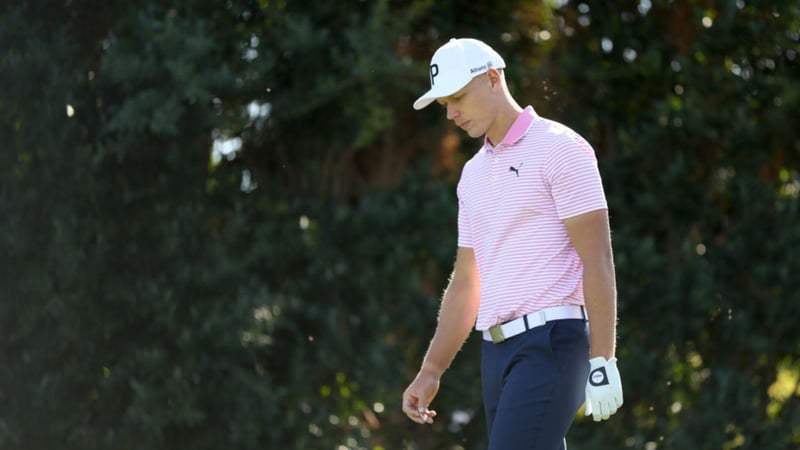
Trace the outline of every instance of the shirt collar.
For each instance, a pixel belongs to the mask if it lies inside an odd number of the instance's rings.
[[[531,124],[538,116],[537,114],[531,106],[527,106],[520,114],[514,122],[498,146],[493,146],[486,135],[484,138],[484,145],[488,150],[493,151],[498,148],[504,146],[511,145],[515,143],[526,134]]]

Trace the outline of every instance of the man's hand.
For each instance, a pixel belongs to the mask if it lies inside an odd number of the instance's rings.
[[[427,408],[439,390],[439,377],[427,371],[421,370],[417,375],[415,379],[404,392],[403,397],[403,412],[412,420],[420,424],[433,423],[433,419],[436,415],[436,412]]]
[[[592,415],[594,421],[598,422],[607,419],[616,412],[623,403],[623,395],[620,375],[616,363],[616,358],[612,358],[607,361],[603,356],[590,359],[590,371],[585,390],[586,399],[585,411],[585,415]]]

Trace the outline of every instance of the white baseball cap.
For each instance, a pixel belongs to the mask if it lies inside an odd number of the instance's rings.
[[[505,67],[505,63],[502,57],[488,45],[481,41],[469,38],[453,38],[437,50],[432,57],[430,67],[430,75],[431,89],[414,102],[413,107],[417,110],[423,109],[436,99],[449,96],[461,89],[475,77],[486,72],[491,68],[500,69]]]

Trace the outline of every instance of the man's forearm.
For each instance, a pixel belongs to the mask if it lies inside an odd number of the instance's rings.
[[[421,372],[427,372],[436,377],[440,377],[449,366],[474,327],[479,303],[479,294],[476,288],[468,283],[452,280],[444,294],[439,314],[436,330],[423,361]]]
[[[608,359],[615,356],[616,336],[616,289],[613,262],[609,261],[601,264],[592,264],[584,267],[584,294],[588,317],[589,317],[591,357],[602,356]]]

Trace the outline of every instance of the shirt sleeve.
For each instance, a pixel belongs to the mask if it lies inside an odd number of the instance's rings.
[[[545,176],[550,186],[559,219],[562,220],[596,210],[607,209],[607,204],[595,154],[588,142],[576,133],[566,133],[551,147],[545,170]]]
[[[458,203],[458,236],[457,243],[458,247],[472,248],[473,246],[470,221],[467,206],[464,200],[464,193],[462,190],[462,184],[459,182],[457,189]]]

